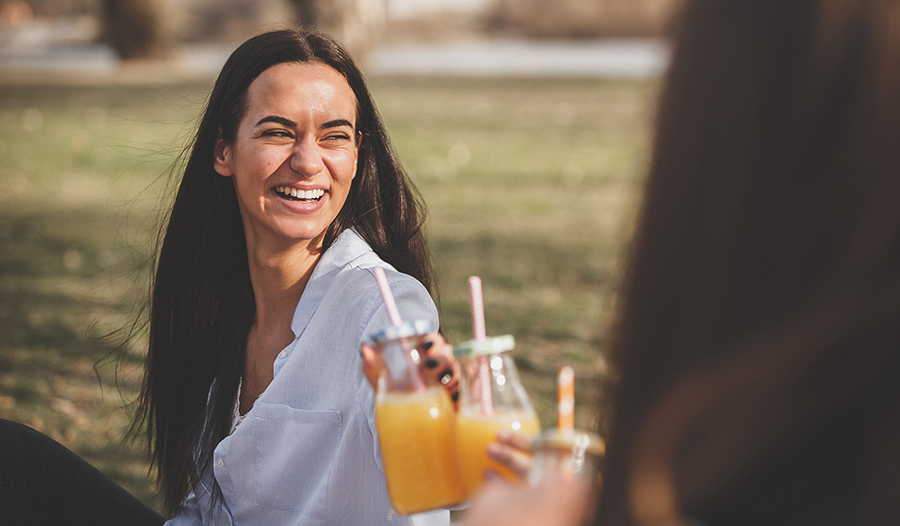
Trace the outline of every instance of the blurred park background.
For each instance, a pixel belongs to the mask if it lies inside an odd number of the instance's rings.
[[[576,368],[576,426],[604,429],[607,402],[599,394],[611,377],[604,352],[648,156],[668,33],[681,1],[675,0],[0,0],[0,417],[23,422],[57,439],[153,506],[157,506],[143,442],[125,440],[131,403],[139,387],[143,349],[139,338],[118,361],[108,356],[132,323],[146,297],[154,237],[176,182],[170,170],[191,136],[218,67],[238,42],[262,30],[299,23],[315,24],[337,35],[360,59],[399,155],[429,207],[428,235],[438,263],[438,290],[443,328],[451,343],[472,337],[466,277],[479,274],[483,280],[488,335],[513,334],[518,342],[514,355],[544,427],[555,426],[555,377],[560,365]],[[504,51],[477,71],[472,64],[499,49]],[[595,68],[610,51],[619,67]],[[577,65],[560,73],[552,68],[574,57]],[[428,61],[429,67],[408,67],[415,57]],[[513,63],[530,64],[530,69],[503,69]],[[462,66],[450,68],[454,55]]]

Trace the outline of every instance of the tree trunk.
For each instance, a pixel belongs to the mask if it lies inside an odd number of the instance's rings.
[[[669,35],[671,19],[680,9],[685,0],[557,0],[553,2],[542,0],[498,0],[495,22],[518,29],[527,36],[553,38],[634,37],[650,36],[655,37]]]
[[[291,0],[300,24],[314,27],[330,34],[346,48],[357,61],[364,62],[371,47],[380,36],[384,26],[386,14],[385,0]]]
[[[172,32],[166,21],[165,3],[153,0],[103,0],[102,5],[104,17],[104,34],[107,41],[122,59],[152,58],[164,56],[171,51],[172,41]]]

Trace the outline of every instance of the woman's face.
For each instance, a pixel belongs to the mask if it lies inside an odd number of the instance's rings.
[[[356,98],[344,77],[330,66],[317,63],[283,63],[268,68],[250,84],[247,95],[247,107],[232,143],[227,143],[220,137],[216,145],[214,167],[220,175],[233,177],[249,250],[267,246],[277,248],[311,240],[315,248],[320,244],[325,231],[344,205],[356,171],[359,147],[356,129]]]

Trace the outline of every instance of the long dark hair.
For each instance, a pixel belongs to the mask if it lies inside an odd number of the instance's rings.
[[[900,251],[900,9],[897,0],[695,0],[682,13],[680,32],[662,100],[651,169],[628,268],[612,349],[619,380],[597,524],[673,524],[691,515],[708,524],[892,524],[900,520],[896,494],[900,484]]]
[[[348,54],[331,38],[315,30],[299,29],[269,32],[247,40],[227,60],[213,88],[189,154],[162,239],[152,285],[150,312],[149,352],[135,423],[136,429],[145,429],[167,513],[183,500],[190,487],[209,466],[215,446],[230,430],[248,335],[254,321],[255,309],[244,234],[233,182],[213,171],[214,148],[219,130],[226,141],[233,141],[245,108],[248,87],[257,76],[272,65],[288,62],[314,62],[329,65],[344,76],[357,98],[357,130],[361,135],[357,173],[344,206],[326,232],[322,248],[327,249],[342,231],[353,226],[377,254],[400,271],[409,274],[431,289],[431,262],[422,230],[424,212],[419,197],[398,161],[362,75]]]

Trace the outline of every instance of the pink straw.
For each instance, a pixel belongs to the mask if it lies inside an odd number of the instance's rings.
[[[375,267],[374,272],[379,289],[392,325],[399,326],[402,322],[401,318],[383,268],[379,267]],[[401,338],[401,344],[407,364],[411,369],[415,367],[411,354],[411,350],[408,342],[405,338]],[[416,391],[424,391],[426,386],[417,372],[411,373]]]
[[[473,328],[473,334],[476,341],[484,341],[486,337],[485,321],[484,316],[482,287],[480,278],[476,276],[471,276],[468,281],[469,285]],[[491,416],[493,412],[492,407],[492,398],[490,374],[487,356],[478,356],[481,411],[484,416]]]
[[[395,326],[399,326],[402,322],[400,315],[390,288],[383,268],[379,267],[375,267],[374,272],[385,306],[391,322]]]
[[[473,330],[474,339],[481,341],[486,340],[486,334],[484,313],[483,304],[482,286],[480,278],[476,276],[472,276],[468,279],[470,295]]]

